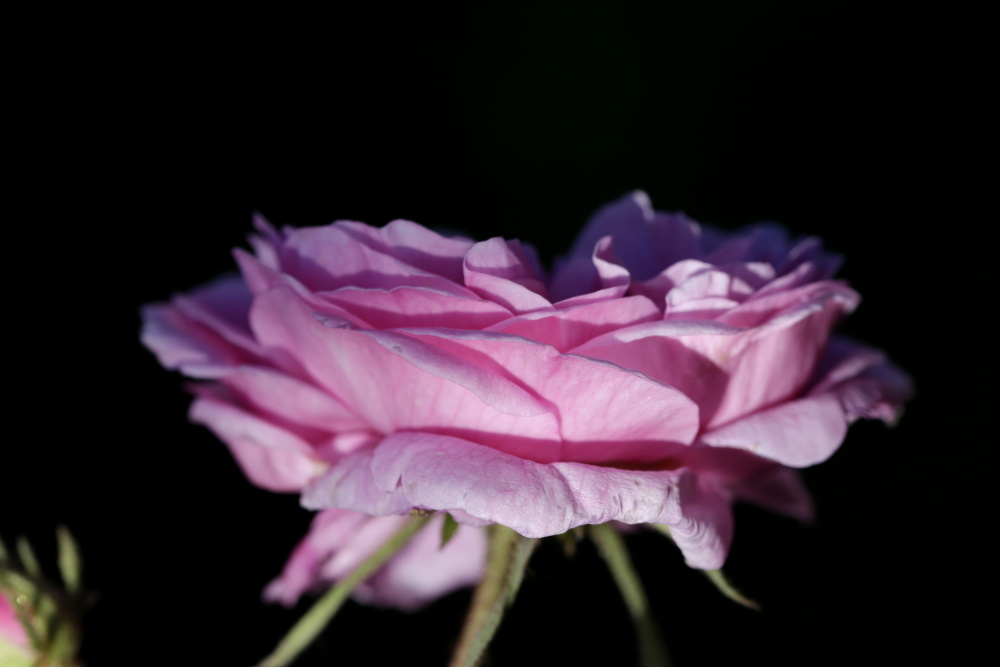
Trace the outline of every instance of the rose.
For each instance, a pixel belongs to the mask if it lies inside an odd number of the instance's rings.
[[[305,507],[395,516],[414,508],[449,511],[461,524],[503,523],[529,538],[557,534],[575,526],[611,522],[666,524],[691,567],[719,568],[732,540],[731,503],[742,499],[804,520],[812,514],[809,497],[794,469],[822,462],[838,448],[851,421],[862,416],[892,421],[911,390],[909,379],[873,348],[830,335],[838,319],[855,308],[859,296],[833,276],[839,260],[823,252],[817,239],[790,241],[777,226],[759,226],[731,235],[700,226],[681,215],[655,213],[641,192],[607,206],[594,217],[549,280],[529,247],[516,241],[446,238],[413,223],[398,220],[379,230],[357,222],[278,232],[259,219],[254,255],[235,250],[241,274],[146,310],[143,339],[166,366],[212,382],[201,386],[190,415],[225,440],[251,480],[273,490],[302,490]]]

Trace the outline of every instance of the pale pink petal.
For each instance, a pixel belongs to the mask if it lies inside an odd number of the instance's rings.
[[[703,345],[697,339],[690,342],[691,347],[718,361],[721,367],[729,373],[729,381],[722,400],[705,427],[712,428],[760,409],[801,395],[814,371],[816,363],[826,345],[830,331],[843,315],[855,306],[857,296],[853,291],[837,289],[813,291],[808,300],[797,301],[762,326],[750,329],[729,341],[714,339]]]
[[[515,452],[503,445],[497,447],[535,461],[568,460],[595,463],[626,461],[636,463],[655,461],[670,455],[675,444],[690,444],[698,430],[698,408],[690,399],[675,389],[634,371],[598,360],[560,353],[554,348],[517,337],[481,332],[442,331],[410,331],[412,336],[452,355],[464,357],[492,374],[511,378],[546,403],[559,421],[562,454],[551,460]]]
[[[380,229],[358,222],[347,222],[337,223],[356,240],[380,252],[397,258],[409,265],[423,271],[441,276],[457,284],[462,282],[464,258],[475,242],[459,236],[446,237],[415,223],[405,220],[394,220]]]
[[[804,398],[784,403],[723,425],[701,436],[702,441],[712,446],[740,448],[789,466],[802,467],[822,462],[837,449],[845,437],[848,424],[859,417],[878,418],[890,423],[895,420],[902,405],[912,394],[912,382],[906,374],[886,361],[880,353],[865,346],[841,339],[832,343],[822,378]]]
[[[700,440],[712,446],[739,448],[788,466],[804,467],[825,461],[842,443],[847,429],[847,422],[839,398],[831,393],[821,395],[789,402],[750,415],[716,428],[702,435]]]
[[[424,288],[412,287],[399,287],[389,290],[380,290],[353,288],[344,288],[322,294],[324,301],[335,304],[370,324],[370,328],[383,329],[419,326],[467,329],[485,329],[511,318],[511,312],[499,304],[476,297],[465,297]]]
[[[413,611],[454,590],[476,583],[482,577],[486,552],[486,537],[482,529],[462,527],[442,549],[440,542],[443,514],[436,517],[387,563],[353,591],[352,595],[361,602]],[[343,510],[325,510],[317,514],[309,533],[296,548],[280,576],[269,584],[264,593],[265,599],[291,606],[304,593],[331,585],[354,570],[404,525],[408,516],[371,516]]]
[[[422,429],[461,434],[476,434],[485,441],[546,459],[553,455],[545,450],[558,447],[558,425],[548,406],[513,381],[406,336],[389,332],[361,331],[325,326],[288,290],[273,290],[257,298],[251,317],[258,339],[272,349],[272,355],[287,358],[317,383],[377,431],[387,433],[403,429]]]
[[[222,382],[239,396],[248,407],[274,421],[284,424],[327,434],[334,432],[357,431],[367,427],[367,423],[360,419],[332,395],[319,389],[314,385],[270,368],[255,366],[241,366],[232,370],[221,378]]]
[[[406,431],[389,436],[375,449],[370,470],[377,485],[394,498],[401,492],[413,507],[441,510],[460,510],[479,519],[503,524],[528,537],[541,537],[559,534],[575,526],[618,521],[625,523],[660,523],[670,527],[690,566],[709,569],[721,566],[731,538],[731,516],[727,500],[712,490],[701,487],[693,474],[686,470],[639,471],[600,467],[574,462],[542,464],[497,452],[491,448],[458,438]],[[303,505],[312,509],[336,507],[374,513],[376,508],[360,506],[354,493],[341,491],[347,478],[332,482],[337,466],[303,492]],[[366,474],[362,466],[354,466],[351,474]]]
[[[360,232],[364,226],[337,223],[329,226],[298,229],[288,233],[279,251],[282,272],[295,276],[300,282],[313,291],[325,291],[347,286],[388,289],[398,286],[421,286],[459,293],[469,293],[456,282],[439,274],[416,267],[389,253],[390,248],[367,243],[371,237]]]
[[[717,410],[729,381],[729,374],[723,367],[722,358],[712,357],[708,351],[693,349],[696,344],[707,348],[711,342],[716,347],[734,346],[733,341],[745,334],[742,330],[715,322],[714,321],[666,321],[645,323],[617,330],[597,337],[570,351],[575,354],[610,361],[625,368],[640,369],[646,375],[681,391],[699,406],[701,422],[707,422]]]
[[[551,345],[561,351],[568,351],[601,334],[635,324],[654,321],[660,318],[660,310],[647,298],[637,296],[597,301],[551,312],[537,312],[505,320],[487,329],[512,334]]]
[[[344,321],[345,326],[364,328],[371,328],[372,324],[361,317],[324,297],[330,292],[322,293],[313,292],[292,276],[275,271],[240,249],[236,249],[233,254],[239,266],[244,279],[255,296],[274,289],[285,288],[290,289],[300,299],[316,312],[321,313],[328,319],[335,318]],[[371,290],[379,293],[384,290]]]
[[[482,297],[500,304],[513,313],[518,314],[540,310],[551,310],[552,306],[547,297],[545,286],[534,272],[529,258],[516,242],[495,238],[476,244],[465,257],[464,272],[464,285]]]
[[[308,509],[322,509],[335,508],[353,510],[374,515],[404,514],[413,506],[402,490],[391,484],[387,486],[372,474],[372,466],[373,448],[347,455],[329,469],[326,473],[312,480],[304,489],[301,498],[302,505]]]
[[[205,395],[195,400],[188,415],[192,422],[206,425],[226,444],[250,481],[263,488],[274,491],[298,491],[327,467],[314,457],[310,445],[294,434],[262,419],[233,404],[225,402],[213,396]]]

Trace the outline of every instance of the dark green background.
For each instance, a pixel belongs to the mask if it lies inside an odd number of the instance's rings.
[[[918,396],[897,429],[858,423],[832,460],[804,474],[818,501],[818,521],[809,528],[741,506],[727,569],[737,584],[765,607],[759,615],[725,601],[664,541],[646,534],[628,540],[678,665],[875,665],[942,659],[963,665],[988,641],[987,614],[971,606],[994,598],[987,538],[994,537],[995,339],[996,132],[995,2],[829,2],[467,3],[461,8],[313,3],[151,4],[110,9],[42,9],[6,22],[17,56],[9,63],[7,149],[8,432],[0,461],[0,535],[26,534],[51,558],[51,528],[65,522],[83,545],[89,585],[101,595],[89,616],[84,655],[90,666],[148,664],[248,665],[267,652],[297,615],[259,603],[259,594],[309,523],[294,497],[265,493],[246,483],[220,442],[184,420],[188,401],[180,377],[165,373],[137,342],[139,307],[233,269],[229,249],[244,242],[255,209],[279,224],[314,225],[347,218],[379,224],[401,217],[474,235],[520,237],[549,258],[566,248],[591,211],[633,189],[646,189],[656,206],[728,228],[759,219],[781,220],[797,234],[815,234],[848,259],[841,273],[866,299],[843,330],[886,350],[916,377]],[[631,664],[632,632],[609,578],[589,547],[571,562],[544,546],[495,645],[493,665]],[[303,664],[444,664],[468,599],[462,592],[413,617],[350,605]]]

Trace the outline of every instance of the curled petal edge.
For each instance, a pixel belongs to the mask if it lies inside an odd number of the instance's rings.
[[[573,462],[540,463],[512,456],[460,438],[420,432],[401,432],[388,436],[370,452],[354,456],[348,465],[337,465],[306,487],[301,504],[310,509],[348,509],[373,514],[395,514],[410,508],[455,511],[457,515],[507,526],[528,538],[558,535],[576,526],[617,521],[628,524],[653,523],[668,525],[689,566],[700,569],[716,569],[723,564],[732,536],[732,515],[727,499],[701,483],[696,475],[688,469],[652,471],[625,470]]]

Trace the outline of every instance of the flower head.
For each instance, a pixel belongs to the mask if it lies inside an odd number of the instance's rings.
[[[714,569],[722,565],[732,537],[732,502],[741,499],[805,520],[812,514],[811,502],[794,469],[822,462],[840,446],[850,422],[861,416],[893,421],[912,389],[908,377],[875,349],[831,334],[838,320],[855,309],[860,297],[834,276],[840,262],[813,239],[791,239],[776,225],[759,225],[734,234],[711,230],[679,214],[656,213],[643,193],[633,193],[597,212],[550,277],[544,273],[531,247],[514,240],[449,238],[401,219],[378,229],[356,222],[278,231],[259,218],[252,253],[235,250],[240,273],[144,310],[143,340],[165,366],[202,380],[190,416],[225,440],[250,480],[268,489],[301,492],[304,506],[324,511],[269,596],[288,601],[316,578],[334,577],[361,534],[413,509],[446,511],[470,527],[499,522],[530,538],[554,535],[580,525],[610,522],[666,524],[691,567]],[[475,568],[459,568],[423,593],[424,599],[471,580]],[[481,537],[470,537],[462,548],[469,559],[482,557]],[[445,558],[443,552],[423,553],[422,559]],[[403,600],[384,588],[384,601]]]

